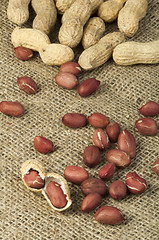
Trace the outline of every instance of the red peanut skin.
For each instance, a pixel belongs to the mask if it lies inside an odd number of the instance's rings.
[[[29,94],[33,94],[37,92],[38,88],[37,85],[33,79],[29,77],[25,76],[18,78],[17,81],[18,86],[25,92]]]
[[[126,184],[128,188],[131,193],[138,194],[142,193],[146,190],[147,186],[146,180],[140,177],[137,173],[133,172],[130,172],[126,175],[125,180]]]
[[[159,175],[159,159],[158,159],[153,163],[152,167],[153,171],[158,175]]]
[[[126,198],[127,192],[127,188],[124,182],[119,180],[117,180],[112,183],[111,184],[109,189],[109,193],[113,199],[118,200],[120,200],[124,198],[125,196]]]
[[[65,62],[67,63],[63,63],[60,68],[60,71],[62,72],[66,72],[76,75],[74,76],[78,76],[81,72],[82,71],[79,65],[80,64],[78,64],[74,62]]]
[[[106,150],[110,145],[109,137],[108,136],[106,132],[103,131],[105,130],[98,128],[96,129],[95,130],[93,136],[93,142],[98,148],[102,150]]]
[[[85,115],[84,114],[74,113],[68,113],[64,115],[62,119],[63,124],[66,126],[73,128],[79,128],[85,126],[87,123],[87,119]]]
[[[106,160],[107,158],[108,162],[113,163],[118,167],[120,168],[124,168],[130,165],[131,161],[130,156],[125,152],[119,149],[113,149],[109,150],[106,154]]]
[[[78,92],[81,97],[86,97],[88,96],[97,90],[98,90],[100,83],[101,82],[97,80],[94,78],[90,78],[86,80],[82,83],[81,84],[78,88]]]
[[[87,195],[84,199],[81,206],[81,210],[84,212],[89,212],[96,208],[102,201],[102,198],[100,194],[96,193],[91,193]]]
[[[0,110],[3,114],[15,117],[17,117],[23,114],[24,112],[24,107],[19,102],[3,101],[0,104]]]
[[[119,149],[123,151],[130,155],[131,158],[134,158],[136,155],[136,142],[134,137],[129,131],[125,129],[125,130],[120,133],[118,137],[118,149]]]
[[[52,181],[47,185],[46,190],[47,194],[50,200],[54,207],[58,208],[62,208],[66,206],[67,202],[66,196],[67,197],[64,193],[61,187],[57,182]]]
[[[46,154],[47,153],[53,152],[55,149],[54,150],[54,145],[52,141],[41,136],[36,136],[34,139],[34,146],[35,148],[38,152]]]
[[[118,137],[120,133],[120,125],[119,124],[115,122],[112,122],[108,124],[106,128],[106,131],[108,135],[111,142],[116,142],[118,139]]]
[[[77,86],[78,82],[76,76],[71,73],[63,72],[58,73],[55,77],[55,80],[57,84],[58,85],[62,87],[62,88],[69,89],[73,89]]]
[[[152,117],[159,114],[159,104],[154,101],[148,101],[147,103],[140,108],[138,109],[141,114],[145,116],[149,116]]]
[[[137,127],[139,133],[141,133],[143,135],[156,135],[158,131],[158,129],[157,124],[155,120],[151,118],[140,118],[142,119],[138,119],[135,123],[136,128]]]
[[[104,115],[100,113],[96,113],[98,112],[94,113],[90,116],[88,117],[88,121],[93,127],[98,128],[104,128],[108,125],[109,121],[109,119]]]
[[[78,185],[80,185],[84,180],[88,179],[89,175],[87,171],[83,168],[78,166],[69,165],[71,166],[67,166],[64,171],[64,175],[67,180]]]
[[[85,164],[86,165],[91,168],[95,167],[100,161],[100,152],[98,147],[93,145],[86,147],[83,154],[83,160]]]
[[[107,187],[105,183],[101,179],[93,178],[89,178],[85,180],[85,182],[84,180],[80,186],[81,189],[84,195],[87,195],[91,193],[97,193],[104,196],[105,195],[107,194]]]
[[[105,165],[100,169],[98,174],[100,178],[104,180],[108,180],[112,178],[116,169],[115,164],[113,163],[109,163]]]
[[[120,211],[120,210],[115,207],[111,206],[103,206],[99,208],[95,214],[95,217],[96,221],[100,222],[101,223],[113,225],[121,223],[124,219],[124,217],[123,217],[121,212]]]
[[[32,58],[33,54],[32,50],[21,46],[14,48],[16,56],[17,56],[17,58],[23,61],[30,60],[28,59]]]
[[[24,175],[24,180],[25,182],[29,187],[39,189],[44,187],[45,181],[40,177],[39,173],[35,170],[32,170],[32,169],[28,171],[30,172]]]

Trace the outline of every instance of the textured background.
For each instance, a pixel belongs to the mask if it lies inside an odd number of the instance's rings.
[[[140,65],[124,67],[115,65],[112,59],[97,69],[87,72],[83,71],[79,79],[80,83],[88,77],[94,77],[101,81],[100,89],[89,97],[81,99],[76,90],[66,90],[57,86],[53,77],[58,73],[59,67],[45,66],[36,52],[31,60],[24,62],[16,59],[10,37],[15,25],[7,19],[6,12],[8,1],[0,1],[0,6],[2,14],[0,50],[1,54],[0,89],[0,100],[18,101],[25,106],[25,115],[15,118],[0,114],[1,139],[0,143],[1,173],[1,218],[0,225],[1,235],[0,239],[7,240],[46,240],[50,239],[79,240],[118,240],[122,239],[141,240],[158,240],[159,233],[157,227],[159,215],[158,200],[158,177],[151,169],[152,164],[159,156],[159,136],[142,136],[135,130],[134,123],[140,116],[137,109],[149,100],[158,101],[159,91],[159,65]],[[122,130],[126,128],[135,135],[137,146],[137,154],[130,166],[123,170],[117,170],[112,180],[107,183],[108,187],[112,181],[119,179],[124,180],[126,174],[130,171],[134,171],[147,180],[148,186],[146,192],[138,196],[131,194],[121,201],[115,201],[108,196],[103,199],[102,205],[106,204],[118,207],[123,213],[126,219],[122,224],[115,226],[104,225],[95,221],[94,216],[95,210],[88,214],[82,213],[80,209],[83,197],[79,187],[69,183],[73,204],[69,209],[61,213],[53,211],[42,195],[37,194],[26,189],[21,179],[20,167],[23,162],[30,159],[36,159],[43,163],[47,172],[55,172],[62,175],[65,167],[72,164],[83,166],[82,155],[85,147],[92,143],[92,136],[94,129],[89,125],[80,129],[70,129],[64,126],[61,121],[62,116],[68,112],[78,112],[83,113],[87,116],[96,111],[104,114],[121,125]],[[158,28],[159,20],[159,5],[158,0],[149,0],[148,10],[146,16],[140,23],[139,30],[133,39],[143,42],[157,39],[159,32]],[[36,135],[41,135],[52,140],[57,150],[50,154],[44,155],[34,150],[33,140]],[[33,78],[39,86],[39,91],[34,95],[28,95],[20,90],[16,82],[17,78],[26,74]],[[100,164],[93,169],[86,168],[91,176],[97,177],[99,168],[105,164],[105,153],[103,153]],[[60,18],[50,36],[52,42],[57,42],[57,35],[60,22]],[[106,34],[117,29],[116,23],[107,24]],[[30,8],[30,19],[24,26],[29,28],[35,15]],[[76,62],[83,48],[79,45],[75,50],[75,60]],[[153,117],[158,121],[159,117]]]

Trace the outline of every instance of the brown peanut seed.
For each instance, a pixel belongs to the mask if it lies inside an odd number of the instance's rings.
[[[81,206],[81,210],[84,212],[89,212],[96,208],[102,201],[102,198],[100,194],[96,193],[91,193],[87,195],[84,199]]]
[[[144,135],[156,135],[158,131],[158,129],[157,124],[155,120],[151,118],[141,118],[143,119],[138,119],[135,123],[136,126],[138,130],[138,132]]]
[[[125,152],[119,149],[113,149],[109,150],[106,154],[106,160],[107,158],[108,162],[113,163],[118,167],[120,168],[124,168],[130,165],[131,161],[130,156]]]
[[[103,129],[98,128],[96,129],[95,130],[93,136],[93,141],[94,143],[99,149],[104,150],[105,150],[109,147],[110,143],[108,135],[105,133]]]
[[[75,75],[78,76],[81,72],[82,71],[78,63],[72,62],[65,62],[67,63],[63,63],[60,68],[60,71],[63,72],[67,72]]]
[[[62,119],[63,124],[69,127],[74,128],[79,128],[85,126],[87,122],[86,116],[84,114],[74,113],[68,113],[64,115]]]
[[[106,195],[107,193],[107,187],[105,183],[101,179],[93,178],[89,178],[84,181],[82,183],[80,187],[84,195],[88,195],[90,193],[97,193],[101,195]]]
[[[157,159],[153,164],[152,168],[154,172],[158,175],[159,175],[159,159]]]
[[[76,76],[71,73],[65,72],[61,72],[59,73],[55,76],[55,80],[57,84],[63,88],[70,89],[72,89],[76,87],[78,83]]]
[[[3,101],[0,104],[0,110],[3,114],[12,116],[17,117],[23,114],[24,112],[24,107],[19,102]]]
[[[30,59],[31,57],[32,59],[33,54],[32,50],[21,46],[14,48],[15,52],[16,55],[18,59],[25,61]]]
[[[137,173],[133,172],[130,172],[126,175],[125,180],[126,184],[128,188],[131,193],[138,194],[142,193],[146,190],[147,186],[146,180],[140,177]]]
[[[100,169],[98,174],[100,178],[104,180],[108,180],[112,178],[116,169],[115,164],[113,163],[109,163],[105,165]]]
[[[106,127],[106,131],[108,135],[111,142],[116,142],[120,133],[120,125],[119,124],[115,122],[113,122],[109,123]]]
[[[145,116],[149,116],[152,117],[159,114],[159,104],[153,101],[148,101],[147,103],[140,108],[138,109],[141,114]]]
[[[127,188],[124,182],[119,180],[117,180],[112,183],[111,184],[109,189],[109,193],[113,199],[118,200],[120,200],[124,198],[127,194]]]
[[[118,224],[121,223],[124,219],[123,215],[122,214],[119,209],[115,208],[117,207],[109,206],[103,206],[99,208],[95,214],[95,217],[96,221],[101,222],[99,223],[112,224],[110,225],[114,224]]]
[[[103,128],[107,126],[109,122],[109,119],[104,115],[100,113],[96,113],[98,112],[94,113],[90,116],[88,117],[88,121],[93,127],[98,128]]]
[[[136,155],[136,144],[134,136],[127,130],[126,129],[120,133],[118,137],[118,148],[123,151],[130,155],[131,158],[134,158]]]
[[[36,136],[34,139],[34,146],[37,151],[41,153],[49,153],[54,151],[55,149],[54,150],[54,145],[52,141],[41,136]]]
[[[17,81],[18,86],[25,92],[29,94],[33,94],[37,92],[38,88],[37,85],[33,79],[29,77],[25,76],[18,78]]]
[[[85,164],[89,167],[94,167],[99,163],[100,159],[100,152],[98,147],[93,145],[86,147],[83,154],[83,160]]]
[[[66,196],[67,197],[64,193],[61,187],[61,185],[56,182],[52,181],[50,181],[47,186],[46,189],[46,191],[50,200],[54,207],[58,208],[62,208],[66,206],[67,202]]]
[[[83,181],[87,179],[89,176],[88,172],[83,168],[82,167],[70,165],[71,166],[67,166],[64,171],[65,178],[69,181],[76,184],[80,185]]]
[[[88,96],[97,90],[98,90],[100,83],[101,82],[97,80],[94,78],[90,78],[86,80],[82,83],[81,84],[78,88],[78,92],[81,97],[86,97]]]
[[[30,169],[29,172],[24,175],[24,180],[29,187],[39,189],[44,187],[45,181],[46,180],[42,179],[38,172],[36,170]]]

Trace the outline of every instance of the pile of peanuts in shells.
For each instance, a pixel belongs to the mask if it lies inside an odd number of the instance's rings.
[[[55,77],[56,84],[63,88],[70,89],[74,89],[78,87],[78,94],[83,98],[88,96],[99,89],[100,81],[94,78],[85,79],[79,86],[78,85],[78,76],[84,70],[89,70],[94,69],[102,65],[112,57],[116,64],[122,65],[145,64],[154,64],[159,63],[159,40],[143,43],[125,40],[126,37],[133,37],[138,30],[139,22],[145,16],[147,9],[147,0],[109,0],[105,2],[101,0],[43,0],[43,4],[39,4],[39,0],[9,0],[7,14],[9,20],[18,25],[13,31],[11,35],[11,40],[14,47],[16,57],[20,60],[27,61],[33,57],[33,51],[38,51],[41,58],[44,64],[60,66],[60,71]],[[85,127],[88,122],[94,129],[92,145],[86,147],[83,154],[83,162],[87,167],[92,168],[98,165],[100,160],[101,151],[107,151],[106,156],[107,164],[101,167],[98,173],[99,178],[90,178],[88,172],[85,168],[73,165],[67,166],[64,170],[64,178],[56,173],[45,173],[45,170],[41,163],[36,160],[29,160],[23,163],[21,168],[22,178],[25,185],[29,190],[42,193],[52,208],[57,211],[63,211],[69,208],[72,203],[70,192],[67,181],[71,182],[80,186],[81,190],[85,197],[81,205],[81,211],[86,212],[90,212],[99,206],[102,202],[102,197],[109,193],[112,198],[116,200],[122,200],[128,193],[137,194],[143,193],[147,188],[146,180],[141,177],[135,172],[129,172],[125,177],[125,184],[122,180],[117,180],[111,183],[109,190],[104,182],[111,179],[117,168],[125,168],[131,164],[131,160],[136,156],[136,142],[133,134],[126,129],[121,132],[120,125],[116,122],[110,122],[108,117],[98,112],[94,112],[87,118],[84,114],[76,113],[67,113],[62,118],[62,123],[69,128],[78,128]],[[159,114],[159,105],[156,101],[149,100],[143,106],[139,106],[138,112],[144,116],[134,123],[139,133],[143,135],[156,135],[158,132],[158,127],[156,121],[152,118]],[[108,224],[119,224],[125,219],[120,210],[113,206],[102,206],[95,212],[95,218],[98,222]],[[20,102],[2,101],[0,104],[0,109],[1,113],[14,117],[20,117],[24,112],[24,108]],[[34,146],[37,152],[45,154],[55,151],[54,144],[51,140],[47,139],[42,136],[35,136],[34,141]],[[20,76],[17,80],[17,84],[22,90],[28,94],[36,94],[38,87],[35,81],[28,76]],[[61,14],[61,25],[59,31],[58,38],[60,43],[51,43],[48,35],[55,25],[57,18],[57,14]],[[29,7],[30,1],[36,14],[32,28],[26,28],[20,27],[29,19]],[[119,31],[104,35],[105,29],[105,25],[117,20]],[[84,49],[80,56],[77,63],[73,62],[74,54],[72,48],[76,47],[81,42]],[[159,176],[159,158],[153,163],[152,170]],[[110,144],[117,141],[117,148],[108,150]]]

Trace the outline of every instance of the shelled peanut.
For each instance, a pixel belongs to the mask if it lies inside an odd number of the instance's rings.
[[[52,208],[57,211],[63,211],[70,207],[72,203],[71,199],[70,198],[70,193],[69,188],[67,182],[63,177],[58,174],[54,173],[45,173],[45,171],[43,165],[41,165],[41,163],[36,160],[28,160],[22,164],[21,171],[22,175],[22,179],[25,185],[29,190],[43,194],[46,199]]]

